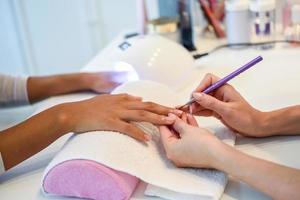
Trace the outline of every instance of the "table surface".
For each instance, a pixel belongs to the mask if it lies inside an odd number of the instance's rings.
[[[195,77],[191,77],[191,84],[185,90],[187,96],[202,78],[208,72],[223,76],[247,61],[259,55],[264,56],[264,61],[256,67],[243,74],[243,78],[237,78],[231,82],[252,105],[257,108],[265,111],[293,105],[299,104],[300,100],[300,48],[285,48],[278,45],[273,49],[265,51],[250,48],[241,50],[227,49],[223,49],[196,61],[197,66],[194,73]],[[48,164],[69,136],[67,134],[41,152],[12,169],[0,177],[0,199],[50,199],[44,196],[40,190],[40,183],[43,171]],[[281,164],[300,169],[300,159],[294,156],[300,154],[300,136],[282,136],[257,139],[251,138],[238,137],[236,143],[236,148],[251,155],[276,162]],[[230,177],[224,193],[221,199],[225,200],[238,199],[269,199],[268,197],[253,188]],[[112,68],[105,61],[105,53],[109,49],[104,49],[83,68],[83,71],[97,71]],[[134,200],[140,200],[145,199],[154,200],[159,198],[150,198],[143,195],[146,184],[142,182],[136,190],[132,198]],[[211,41],[207,42],[203,41],[201,48],[210,47],[217,42]],[[0,111],[0,120],[9,115],[8,111]],[[201,118],[202,123],[206,123],[210,120]],[[51,197],[51,199],[69,199],[58,197]],[[15,110],[13,115],[17,115],[21,113]],[[37,105],[37,107],[43,107],[43,102]]]

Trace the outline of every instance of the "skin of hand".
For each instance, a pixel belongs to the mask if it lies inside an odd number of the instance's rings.
[[[83,73],[82,76],[82,80],[88,89],[97,93],[109,93],[118,86],[122,84],[123,83],[128,81],[129,72],[122,72],[106,71],[108,72],[88,73]]]
[[[173,114],[169,114],[169,117],[174,118],[175,122],[170,126],[160,126],[159,128],[161,136],[162,143],[164,147],[166,154],[167,158],[171,160],[177,167],[185,167],[208,168],[215,168],[214,162],[217,155],[218,157],[218,149],[222,150],[221,149],[222,143],[216,136],[205,129],[198,127],[197,123],[193,116],[189,114],[183,114],[181,119]]]
[[[60,137],[67,133],[73,132],[78,134],[90,131],[101,130],[117,131],[130,136],[140,141],[145,142],[152,139],[141,130],[130,123],[130,121],[145,121],[153,123],[157,125],[168,125],[174,123],[174,118],[168,116],[168,113],[174,113],[180,116],[182,111],[160,105],[150,102],[143,102],[141,98],[124,94],[116,95],[100,95],[96,97],[82,101],[60,104],[39,113],[31,117],[22,123],[0,132],[0,150],[4,163],[5,169],[9,169],[45,148]]]
[[[227,84],[221,87],[210,94],[200,93],[205,89],[214,83],[221,79],[216,76],[211,74],[207,74],[200,84],[193,93],[195,101],[192,105],[183,109],[185,111],[189,110],[190,113],[201,116],[213,116],[222,121],[222,123],[231,129],[241,134],[246,136],[257,137],[262,137],[269,136],[269,134],[263,130],[262,126],[265,118],[265,113],[258,110],[252,107],[231,85]]]
[[[76,92],[87,91],[92,91],[98,93],[110,93],[114,88],[123,83],[127,81],[128,72],[114,72],[106,71],[108,72],[90,73],[78,73],[57,75],[47,76],[33,77],[29,77],[27,84],[27,89],[29,101],[32,103],[54,96]]]
[[[130,121],[140,122],[145,121],[158,125],[165,124],[172,124],[174,120],[166,115],[171,112],[177,115],[181,115],[182,111],[160,105],[150,102],[143,102],[141,98],[125,94],[119,94],[117,95],[102,95],[84,101],[72,103],[67,103],[66,106],[67,119],[69,119],[72,125],[72,132],[78,133],[96,130],[109,130],[121,132],[126,134],[141,141],[146,141],[151,139],[149,135],[146,134],[138,128],[131,124]]]
[[[182,120],[171,114],[168,115],[176,119],[172,126],[159,126],[161,138],[167,156],[177,167],[214,168],[223,171],[239,180],[244,182],[268,195],[274,199],[300,199],[300,194],[299,190],[300,184],[300,170],[291,168],[253,157],[241,152],[222,142],[207,130],[197,127],[192,116],[188,114],[185,118],[183,113]]]

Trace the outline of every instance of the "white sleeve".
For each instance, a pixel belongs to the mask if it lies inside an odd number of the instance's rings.
[[[0,153],[0,175],[4,173],[5,171],[4,164],[2,159],[1,152]]]
[[[6,75],[0,74],[0,107],[4,107],[11,106],[29,104],[29,101],[27,91],[27,81],[28,77],[17,77]]]

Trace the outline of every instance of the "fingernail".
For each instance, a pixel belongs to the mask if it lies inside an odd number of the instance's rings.
[[[193,112],[192,106],[189,106],[189,113],[192,114]]]
[[[131,95],[133,98],[137,99],[141,99],[142,101],[142,97]]]
[[[168,117],[170,117],[175,120],[177,117],[177,116],[172,113],[170,113],[169,112]]]
[[[167,122],[172,123],[176,120],[176,116],[174,114],[172,115],[168,115],[168,117],[162,117],[162,120]]]
[[[150,135],[146,134],[145,133],[144,137],[146,141],[150,141],[152,138]]]
[[[203,96],[203,94],[201,93],[193,93],[193,97],[198,100],[200,100]]]
[[[174,113],[178,115],[182,115],[183,111],[181,110],[174,110]]]

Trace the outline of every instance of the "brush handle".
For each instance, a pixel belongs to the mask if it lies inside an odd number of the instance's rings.
[[[232,79],[240,74],[258,63],[264,59],[260,56],[257,57],[246,64],[223,78],[213,84],[204,90],[202,93],[208,94],[219,88],[228,82]],[[195,102],[195,98],[194,100],[193,98],[184,105],[181,107],[187,106]]]

